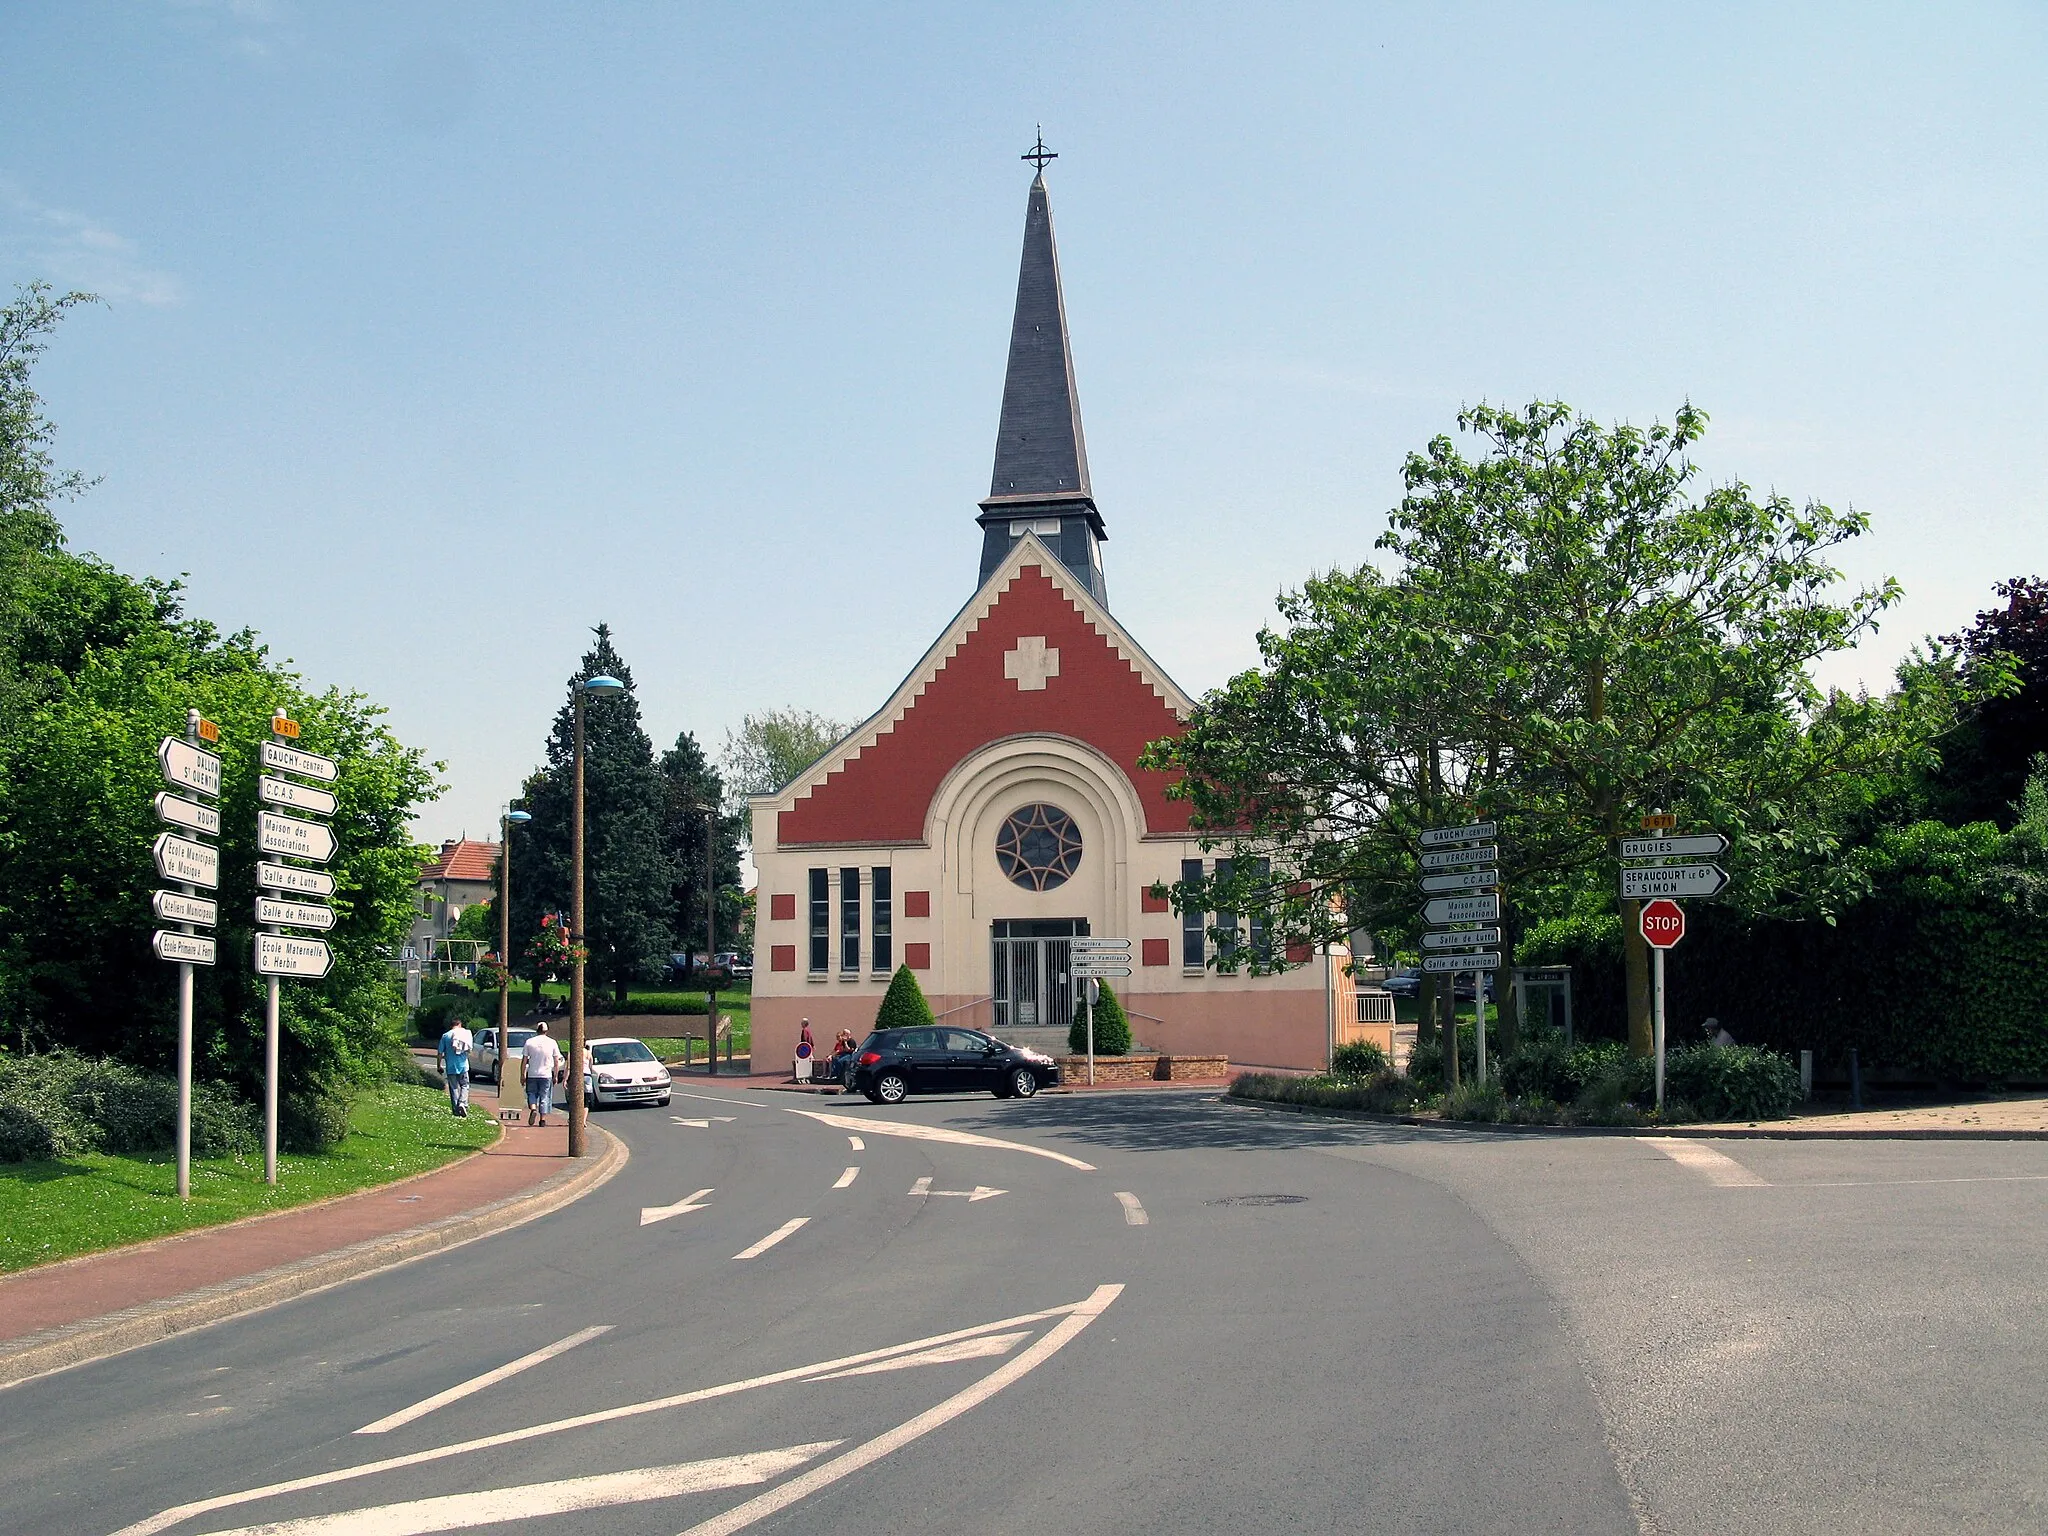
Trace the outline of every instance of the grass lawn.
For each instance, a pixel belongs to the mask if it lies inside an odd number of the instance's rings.
[[[440,1090],[391,1084],[365,1094],[354,1107],[349,1137],[335,1150],[312,1156],[280,1155],[278,1186],[264,1185],[261,1152],[246,1159],[193,1160],[190,1203],[177,1201],[175,1155],[121,1156],[93,1154],[46,1162],[0,1164],[0,1273],[339,1195],[435,1168],[494,1140],[497,1128],[488,1116],[454,1119]]]

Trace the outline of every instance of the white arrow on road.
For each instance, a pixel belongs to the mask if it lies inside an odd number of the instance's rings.
[[[664,1207],[642,1207],[638,1224],[642,1226],[704,1208],[703,1202],[714,1190],[706,1187],[672,1205]]]
[[[931,1176],[926,1176],[919,1179],[909,1192],[912,1196],[923,1197],[927,1196],[958,1197],[969,1199],[970,1203],[991,1198],[1008,1192],[1007,1190],[978,1185],[972,1190],[936,1190],[931,1188]]]
[[[709,1128],[714,1122],[729,1123],[733,1121],[735,1117],[723,1116],[715,1116],[702,1119],[671,1116],[672,1123],[683,1126],[698,1128]]]

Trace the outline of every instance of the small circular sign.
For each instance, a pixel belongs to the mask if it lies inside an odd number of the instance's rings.
[[[1676,901],[1660,898],[1645,904],[1641,909],[1640,928],[1644,938],[1653,947],[1663,949],[1674,947],[1684,936],[1686,924],[1683,910]]]

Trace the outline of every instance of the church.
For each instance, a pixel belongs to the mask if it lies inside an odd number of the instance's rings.
[[[1179,732],[1193,702],[1111,614],[1103,552],[1107,527],[1092,493],[1041,143],[1031,184],[990,494],[979,503],[980,569],[974,593],[880,709],[784,788],[750,801],[753,855],[759,873],[752,1025],[757,1070],[792,1060],[803,1020],[822,1043],[844,1028],[864,1038],[896,966],[909,965],[942,1021],[1007,1037],[1068,1026],[1078,989],[1068,973],[1069,942],[1078,935],[1130,938],[1132,975],[1116,985],[1137,1042],[1165,1054],[1228,1055],[1233,1065],[1324,1068],[1355,1007],[1344,952],[1290,952],[1287,971],[1261,977],[1215,969],[1215,914],[1177,914],[1155,890],[1214,867],[1164,775],[1137,767],[1145,744]]]

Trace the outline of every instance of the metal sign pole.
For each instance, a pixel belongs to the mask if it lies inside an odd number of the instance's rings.
[[[265,1183],[274,1186],[277,1182],[277,1173],[280,979],[274,974],[267,978],[265,1052],[265,1124],[264,1141]],[[287,740],[278,729],[279,712],[273,715],[273,740],[284,744]],[[265,923],[259,931],[270,933],[282,931]],[[261,756],[259,747],[259,773],[261,766]]]
[[[1656,1108],[1660,1115],[1664,1107],[1665,1091],[1665,950],[1661,947],[1653,947],[1653,1018],[1655,1065],[1655,1090]]]
[[[1476,1053],[1477,1057],[1476,1076],[1477,1085],[1482,1089],[1486,1086],[1488,1074],[1487,1063],[1487,1019],[1484,986],[1488,973],[1475,970]]]
[[[190,1199],[192,1068],[194,1025],[194,966],[182,961],[179,966],[178,1110],[176,1132],[177,1188],[179,1200],[185,1201]],[[186,724],[186,741],[196,747],[200,739],[198,730],[200,714],[196,708],[188,708]],[[199,888],[180,881],[176,888],[189,897]],[[191,924],[179,924],[179,931],[190,934],[195,931]]]
[[[1095,1086],[1095,1037],[1093,1025],[1093,1010],[1097,984],[1092,977],[1084,981],[1084,1005],[1086,1024],[1086,1040],[1088,1064],[1088,1081],[1090,1086]]]

